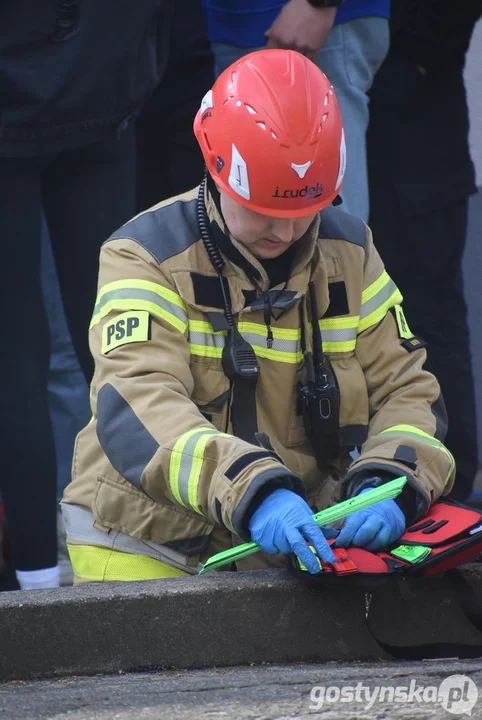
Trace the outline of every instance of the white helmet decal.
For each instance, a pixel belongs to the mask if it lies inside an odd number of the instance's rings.
[[[307,171],[313,162],[309,161],[307,163],[298,165],[299,164],[291,163],[291,166],[296,172],[300,178],[301,179],[303,179]]]
[[[208,109],[213,107],[213,95],[212,90],[209,90],[202,99],[200,109],[201,114],[203,114]]]
[[[242,157],[234,144],[232,144],[232,154],[230,171],[229,176],[229,185],[235,192],[246,200],[250,200],[250,191],[246,163]]]
[[[338,175],[335,187],[335,191],[338,191],[344,177],[346,166],[346,150],[345,135],[343,127],[342,132],[340,145],[339,158],[339,168]]]

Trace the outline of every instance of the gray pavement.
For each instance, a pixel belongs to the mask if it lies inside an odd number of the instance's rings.
[[[462,717],[461,709],[477,718],[482,716],[482,662],[453,660],[407,663],[376,663],[273,665],[220,669],[113,675],[89,678],[73,677],[61,680],[29,682],[12,682],[0,686],[0,716],[13,720],[29,720],[34,718],[62,720],[183,720],[187,718],[215,720],[278,720],[322,718],[326,720],[345,718],[410,719]],[[462,680],[449,679],[452,675],[464,675]]]

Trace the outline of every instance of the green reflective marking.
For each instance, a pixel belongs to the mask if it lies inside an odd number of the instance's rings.
[[[396,557],[412,564],[415,564],[425,559],[431,552],[431,548],[426,546],[417,545],[413,546],[401,545],[391,550],[390,549],[390,554]]]

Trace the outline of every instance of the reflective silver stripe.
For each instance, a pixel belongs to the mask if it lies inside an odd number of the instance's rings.
[[[276,351],[296,354],[300,349],[300,340],[291,340],[274,337],[271,350]],[[259,345],[266,346],[267,340],[267,334],[261,334],[250,332],[242,332],[242,335],[245,340],[252,345]]]
[[[221,334],[206,333],[195,331],[189,331],[189,343],[196,346],[223,349],[225,344],[225,336]],[[355,341],[357,336],[357,327],[351,328],[329,329],[321,329],[323,342],[327,343]],[[273,337],[272,351],[296,354],[300,352],[301,346],[300,340],[294,340],[283,338]],[[257,346],[266,347],[267,339],[267,332],[263,333],[248,332],[241,329],[241,336],[253,346]]]
[[[186,313],[177,305],[168,301],[152,291],[134,288],[118,289],[106,292],[95,306],[93,316],[95,317],[107,303],[113,300],[127,300],[131,299],[142,300],[152,303],[169,313],[173,315],[186,325],[188,321]]]
[[[393,293],[398,289],[394,281],[390,279],[374,296],[362,304],[360,316],[360,320],[362,320],[380,307],[389,300]]]
[[[189,330],[189,343],[193,345],[207,346],[210,347],[220,348],[220,349],[224,348],[225,342],[225,336],[220,334],[206,333],[194,331]]]
[[[110,530],[109,534],[98,530],[94,527],[95,518],[92,512],[83,507],[65,503],[61,503],[62,513],[67,536],[67,540],[71,540],[89,545],[107,547],[122,552],[147,556],[167,563],[172,566],[191,574],[197,574],[202,565],[200,563],[196,566],[187,566],[188,557],[155,542],[138,539],[116,530]]]
[[[343,342],[352,340],[356,340],[357,334],[357,327],[352,328],[340,329],[321,329],[322,339],[323,342]]]

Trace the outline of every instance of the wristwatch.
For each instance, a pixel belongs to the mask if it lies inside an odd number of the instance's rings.
[[[343,2],[343,0],[306,0],[310,5],[316,8],[329,7],[336,7],[340,6]]]

